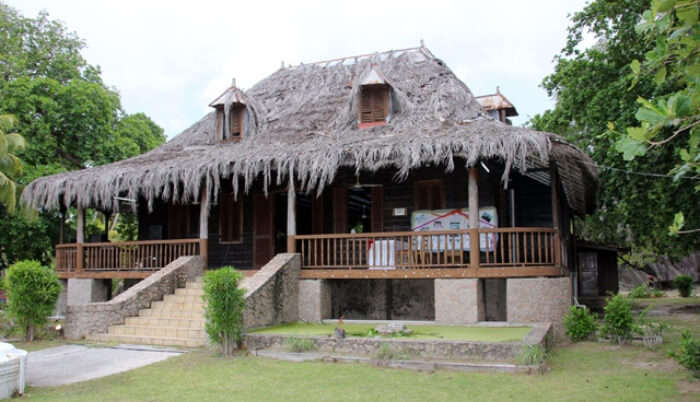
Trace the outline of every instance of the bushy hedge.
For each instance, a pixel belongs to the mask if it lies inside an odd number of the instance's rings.
[[[631,290],[629,294],[629,297],[634,298],[649,298],[651,294],[650,291],[649,287],[645,284],[640,284],[640,285]]]
[[[625,298],[620,295],[616,295],[609,299],[604,309],[604,314],[603,325],[601,331],[603,335],[609,337],[614,343],[623,343],[630,339],[637,326],[632,311],[630,302]]]
[[[205,311],[206,321],[206,331],[211,341],[221,345],[224,356],[230,356],[236,347],[240,347],[242,339],[243,321],[243,314],[245,307],[244,290],[239,288],[239,283],[242,278],[242,274],[231,267],[225,267],[216,270],[208,271],[204,277],[204,293],[203,298],[206,305]]]
[[[568,313],[565,317],[564,324],[566,330],[566,334],[572,342],[578,342],[586,339],[597,330],[598,326],[595,315],[591,313],[588,309],[571,306]]]
[[[57,276],[53,270],[48,267],[42,266],[40,262],[33,260],[22,260],[9,267],[4,287],[7,292],[7,308],[9,314],[24,331],[27,341],[33,341],[35,329],[45,324],[54,310],[59,295],[61,291],[61,286]]]
[[[695,339],[688,330],[684,330],[681,336],[680,350],[674,354],[674,355],[681,365],[692,371],[697,376],[700,372],[700,340]]]
[[[678,289],[681,296],[684,297],[688,297],[691,295],[694,285],[692,277],[685,275],[680,275],[675,278],[673,282],[674,286]]]

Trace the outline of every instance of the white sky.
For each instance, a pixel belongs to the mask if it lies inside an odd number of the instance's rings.
[[[583,8],[586,0],[416,1],[346,1],[228,1],[126,0],[107,2],[92,0],[4,0],[29,18],[44,8],[52,18],[61,20],[88,43],[84,55],[90,64],[100,65],[105,83],[120,90],[124,109],[129,113],[144,112],[165,129],[166,135],[171,138],[203,116],[208,110],[207,104],[226,88],[234,76],[239,87],[248,88],[280,67],[280,63],[294,64],[416,46],[424,39],[426,46],[449,66],[470,88],[475,95],[494,93],[497,85],[521,113],[513,122],[519,126],[533,115],[552,107],[553,103],[539,84],[553,69],[552,59],[565,44],[568,15]]]

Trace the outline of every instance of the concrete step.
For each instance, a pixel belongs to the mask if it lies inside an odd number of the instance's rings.
[[[200,288],[179,288],[175,290],[175,295],[192,296],[196,296],[201,298],[201,297],[204,293],[202,289]]]
[[[141,326],[119,325],[116,326],[111,326],[108,331],[108,335],[112,335],[119,336],[123,335],[136,336],[146,336],[176,338],[198,339],[207,337],[204,329],[190,329],[170,327],[151,327]]]
[[[150,309],[154,311],[165,312],[192,312],[202,314],[204,313],[204,305],[202,302],[196,303],[185,303],[174,301],[164,301],[153,302]]]
[[[165,327],[184,328],[203,329],[205,326],[205,320],[202,318],[173,318],[169,316],[164,317],[150,316],[139,316],[133,317],[126,318],[125,325],[133,326],[154,327]]]
[[[166,319],[187,319],[204,320],[204,313],[197,311],[166,311],[160,310],[147,309],[139,311],[139,317],[150,317]]]
[[[195,339],[171,337],[145,336],[123,335],[113,336],[115,335],[102,334],[90,336],[88,339],[97,342],[115,342],[133,344],[158,345],[169,346],[200,347],[205,346],[207,343],[207,338]]]
[[[173,294],[165,295],[162,302],[171,303],[193,303],[191,304],[199,303],[203,304],[203,299],[202,301],[201,295],[185,295],[175,293],[177,294]]]

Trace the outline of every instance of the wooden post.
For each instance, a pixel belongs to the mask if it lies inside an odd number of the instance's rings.
[[[478,177],[479,176],[478,167],[472,167],[468,169],[468,203],[469,213],[470,235],[470,267],[478,271],[480,263],[479,218],[479,210]]]
[[[78,207],[77,210],[76,237],[76,272],[82,272],[84,267],[84,251],[83,247],[84,239],[84,210],[82,207]]]
[[[554,251],[555,253],[555,266],[561,266],[561,256],[562,252],[561,247],[561,234],[562,230],[560,220],[560,204],[558,187],[559,181],[556,166],[552,166],[550,175],[551,177],[551,188],[552,210],[552,224],[555,231],[554,235],[555,239],[554,243],[555,247]]]
[[[111,216],[111,212],[104,212],[104,226],[105,224],[104,233],[104,241],[107,242],[109,241],[109,221]]]
[[[205,184],[202,189],[200,193],[200,216],[199,220],[200,224],[200,233],[199,237],[200,247],[200,255],[203,257],[205,265],[205,270],[208,266],[208,230],[209,208],[209,194]]]
[[[64,239],[65,233],[64,235],[65,230],[65,226],[66,212],[63,208],[61,211],[61,217],[59,235],[59,244],[63,244],[64,243]]]
[[[294,186],[294,182],[293,177],[290,176],[290,179],[288,189],[288,195],[287,199],[288,203],[287,208],[287,253],[296,253],[296,242],[294,237],[296,234],[296,194]]]

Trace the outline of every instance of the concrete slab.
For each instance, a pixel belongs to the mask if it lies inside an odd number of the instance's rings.
[[[182,351],[172,349],[162,350],[146,346],[132,345],[124,345],[124,347],[91,347],[80,345],[64,345],[29,353],[27,367],[27,384],[31,386],[56,386],[94,379],[138,368],[179,355]]]

